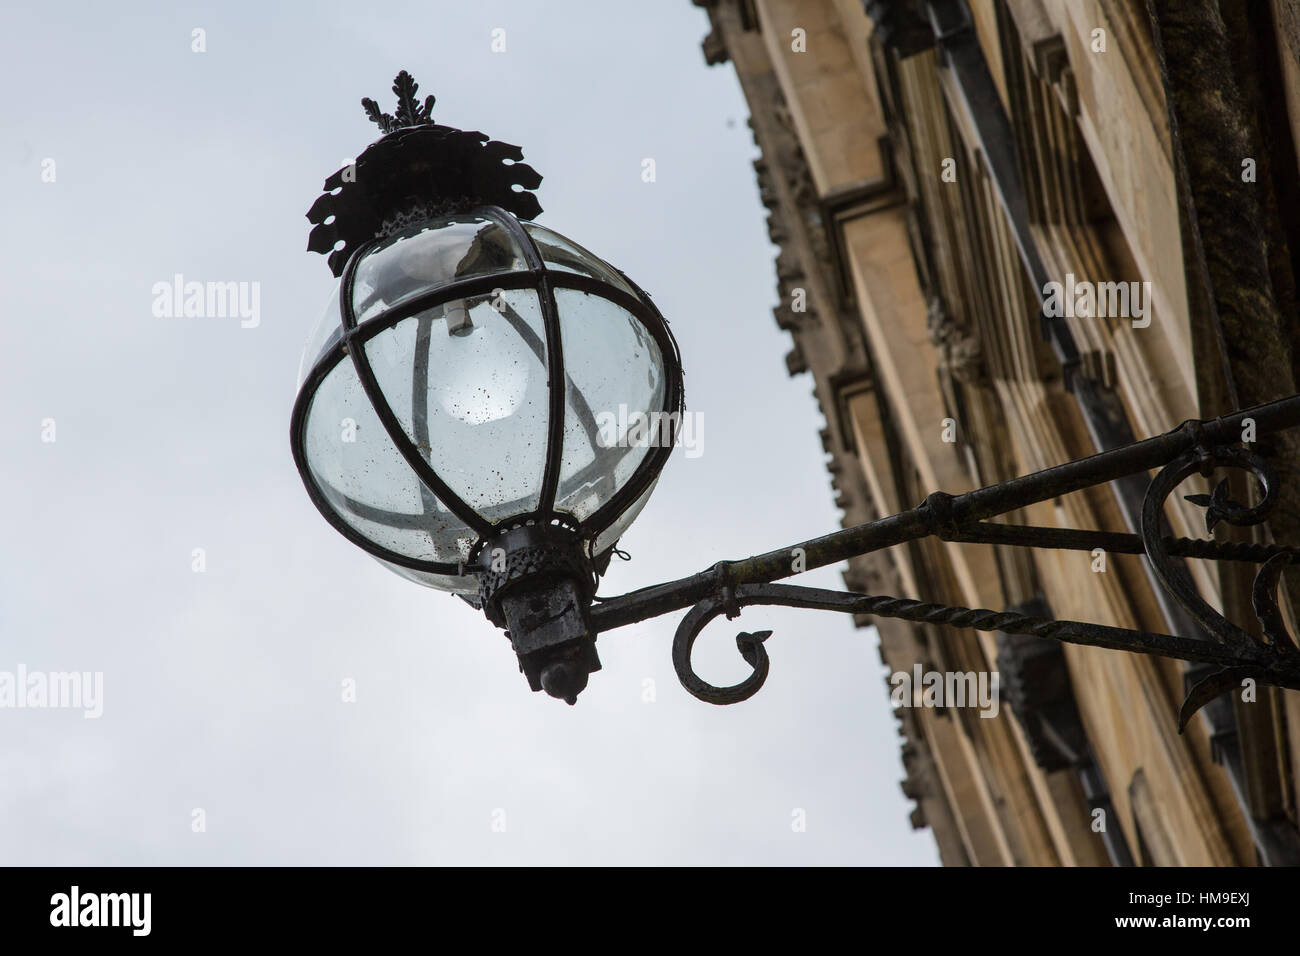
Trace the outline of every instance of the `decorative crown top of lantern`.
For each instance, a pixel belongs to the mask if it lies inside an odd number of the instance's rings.
[[[543,178],[525,162],[520,147],[489,139],[487,134],[434,124],[431,114],[435,99],[431,94],[420,104],[417,100],[418,85],[409,73],[401,70],[393,84],[398,106],[394,114],[381,112],[376,101],[364,97],[361,102],[368,117],[384,134],[350,163],[326,178],[324,191],[306,214],[312,226],[307,250],[324,254],[333,274],[338,278],[355,249],[371,239],[386,236],[420,220],[466,211],[482,205],[497,205],[521,219],[534,220],[543,211],[533,191]]]

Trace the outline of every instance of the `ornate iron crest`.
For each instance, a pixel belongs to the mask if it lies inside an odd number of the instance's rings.
[[[500,206],[522,219],[534,219],[543,211],[533,191],[543,177],[524,162],[521,148],[491,139],[485,134],[435,124],[430,116],[436,98],[429,95],[421,106],[417,101],[418,83],[404,70],[394,80],[393,91],[399,101],[395,114],[382,113],[373,99],[362,98],[362,107],[385,135],[365,149],[353,164],[342,167],[326,179],[323,192],[306,215],[313,225],[307,249],[324,254],[335,277],[340,276],[350,256],[362,243],[416,221],[487,205]]]

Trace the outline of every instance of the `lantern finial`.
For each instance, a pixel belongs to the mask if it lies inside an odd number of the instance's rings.
[[[400,128],[424,125],[434,125],[430,114],[436,98],[431,95],[427,96],[422,107],[417,105],[415,98],[418,91],[418,85],[410,73],[404,70],[396,76],[392,89],[398,100],[398,108],[395,116],[387,113],[381,113],[375,100],[368,98],[362,98],[361,103],[368,117],[386,134]]]

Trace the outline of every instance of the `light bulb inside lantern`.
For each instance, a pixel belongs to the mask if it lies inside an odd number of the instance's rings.
[[[501,319],[489,313],[487,319],[474,323],[464,302],[447,303],[444,312],[449,335],[430,343],[430,366],[443,370],[443,379],[434,385],[443,410],[455,419],[470,425],[482,425],[507,418],[519,410],[528,394],[532,368],[536,360],[518,334]]]

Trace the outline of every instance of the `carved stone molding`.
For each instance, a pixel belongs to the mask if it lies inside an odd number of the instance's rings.
[[[955,319],[938,296],[930,296],[927,308],[927,328],[930,340],[937,348],[939,355],[939,371],[941,375],[948,375],[964,384],[981,386],[989,384],[989,375],[980,340],[966,324]]]

